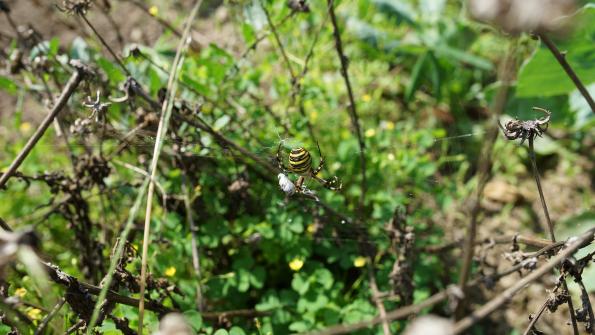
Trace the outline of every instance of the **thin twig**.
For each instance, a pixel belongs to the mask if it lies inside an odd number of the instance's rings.
[[[552,242],[556,242],[553,225],[551,221],[549,213],[546,202],[544,196],[540,180],[540,176],[537,168],[535,156],[534,145],[534,136],[530,136],[528,140],[529,144],[529,155],[533,171],[533,174],[535,179],[544,213],[548,227],[550,238]]]
[[[379,312],[379,316],[383,319],[382,323],[383,335],[389,335],[391,334],[390,330],[389,323],[386,319],[386,309],[384,305],[383,300],[379,298],[379,292],[377,284],[376,277],[374,273],[374,267],[372,266],[373,258],[368,256],[367,265],[368,274],[370,285],[370,289],[372,294],[372,298]]]
[[[595,236],[595,228],[591,228],[586,232],[577,237],[572,239],[572,243],[543,265],[516,283],[494,298],[477,310],[459,321],[455,324],[453,333],[458,334],[463,332],[473,325],[487,316],[511,300],[515,295],[529,284],[545,275],[555,268],[563,261],[581,248],[591,243]]]
[[[65,298],[61,298],[51,311],[46,316],[41,322],[37,328],[34,333],[34,335],[42,334],[45,329],[49,323],[58,313],[64,304],[65,304],[66,300]]]
[[[530,323],[524,332],[523,335],[529,335],[534,326],[541,316],[545,310],[550,301],[549,297],[540,308],[537,314],[531,316],[531,321]]]
[[[267,31],[260,36],[255,39],[241,54],[236,62],[234,62],[233,67],[227,70],[223,80],[223,82],[227,82],[233,76],[239,72],[239,63],[246,58],[251,51],[256,49],[259,43],[263,41],[268,35],[271,31]],[[280,20],[277,25],[272,26],[280,27],[292,17],[297,12],[292,11]]]
[[[101,308],[106,301],[106,297],[109,297],[111,284],[115,270],[123,253],[129,233],[133,226],[134,221],[142,203],[142,200],[147,190],[150,179],[147,176],[139,189],[138,193],[123,229],[119,236],[118,240],[123,242],[117,244],[115,252],[111,260],[110,265],[105,277],[101,282],[103,286],[99,289],[98,297],[87,330],[87,335],[93,334],[93,329],[98,319]],[[138,302],[137,300],[134,306],[138,306]]]
[[[293,68],[282,43],[276,28],[272,21],[268,10],[262,1],[260,0],[260,5],[264,12],[269,26],[273,34],[287,67],[291,77],[292,83],[296,81],[296,76],[293,70]]]
[[[201,283],[202,279],[200,264],[200,252],[198,244],[198,228],[194,220],[192,213],[190,194],[187,184],[188,184],[188,177],[185,171],[183,177],[182,188],[186,213],[186,219],[191,232],[192,263],[196,278],[196,307],[199,311],[203,312],[203,299]]]
[[[128,0],[126,1],[130,2],[140,9],[148,15],[154,18],[155,18],[156,21],[167,29],[171,31],[176,37],[181,38],[182,34],[179,30],[166,20],[158,16],[154,15],[152,15],[147,5],[141,1],[137,0]]]
[[[362,134],[354,96],[348,72],[348,60],[344,53],[340,32],[338,25],[334,7],[334,0],[327,0],[328,10],[331,20],[333,28],[333,33],[335,42],[335,46],[341,65],[341,73],[346,86],[349,100],[349,113],[354,131],[358,140],[360,163],[362,177],[359,204],[359,213],[360,219],[363,214],[363,207],[365,204],[365,195],[367,186],[366,175],[365,143]]]
[[[190,30],[195,17],[198,13],[202,0],[197,0],[186,22],[186,25],[176,52],[168,82],[167,89],[167,95],[163,104],[161,116],[158,127],[154,149],[151,164],[149,169],[151,176],[150,180],[154,180],[157,172],[157,165],[165,136],[168,130],[169,122],[173,109],[173,103],[178,85],[177,81],[185,53],[191,40],[189,37]],[[146,208],[142,250],[139,301],[138,333],[143,334],[144,295],[146,286],[146,282],[148,255],[148,249],[150,234],[150,225],[152,210],[152,200],[155,186],[154,182],[150,182],[147,194]]]
[[[529,143],[529,155],[533,171],[534,176],[538,190],[542,207],[545,215],[548,226],[550,237],[552,242],[556,242],[553,223],[552,223],[550,218],[549,213],[543,192],[540,180],[539,172],[537,168],[535,156],[534,145],[534,136],[530,136],[528,139]],[[570,296],[567,300],[572,325],[574,334],[578,335],[579,333],[577,322],[573,305],[572,299]],[[564,277],[562,284],[565,291],[568,291],[567,283]]]
[[[0,189],[4,187],[8,181],[17,170],[34,147],[57,116],[67,103],[69,99],[85,76],[86,70],[84,70],[82,64],[74,62],[73,65],[76,69],[68,81],[58,100],[50,112],[38,127],[35,132],[11,164],[8,169],[0,178]]]
[[[385,319],[379,316],[372,319],[351,324],[343,324],[331,327],[318,331],[303,333],[303,335],[327,335],[350,334],[355,332],[358,330],[370,327],[378,324],[384,321],[390,321],[402,319],[418,313],[423,310],[441,302],[448,298],[448,292],[445,290],[431,296],[427,299],[419,303],[394,310],[387,313]]]
[[[516,43],[513,43],[503,61],[498,74],[501,84],[497,92],[491,107],[491,117],[486,129],[486,137],[483,147],[483,153],[479,156],[478,179],[478,183],[473,204],[472,205],[470,222],[467,230],[465,244],[463,250],[463,263],[459,278],[459,287],[465,287],[471,272],[475,241],[478,221],[481,210],[481,202],[484,188],[489,180],[492,164],[492,156],[493,150],[498,134],[498,129],[497,122],[505,107],[511,80],[513,76],[515,60]],[[456,318],[461,317],[463,313],[465,305],[465,297],[463,297],[457,306],[455,313]]]
[[[558,62],[560,64],[579,91],[583,96],[587,102],[591,109],[594,114],[595,112],[595,102],[586,88],[579,78],[570,65],[566,60],[565,53],[561,53],[553,42],[543,33],[538,34],[538,35],[542,42],[547,46],[554,56]]]
[[[587,324],[587,330],[590,331],[591,335],[595,335],[595,314],[592,305],[590,301],[589,294],[584,284],[580,275],[575,275],[575,282],[578,284],[581,291],[581,296],[583,312],[585,308],[590,321]]]

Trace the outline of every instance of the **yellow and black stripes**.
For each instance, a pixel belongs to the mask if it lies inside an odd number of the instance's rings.
[[[297,174],[304,175],[309,173],[312,169],[312,159],[310,154],[305,148],[301,147],[292,149],[289,155],[289,167],[291,171]]]
[[[317,145],[320,157],[320,162],[317,168],[314,169],[312,165],[312,157],[306,149],[302,147],[292,149],[289,154],[289,167],[286,167],[283,162],[283,158],[281,153],[282,143],[280,143],[277,149],[276,157],[277,165],[284,175],[289,172],[299,175],[299,177],[295,184],[296,191],[299,193],[305,192],[307,189],[303,185],[306,178],[312,178],[321,184],[326,188],[335,191],[341,190],[342,184],[340,180],[335,176],[328,180],[326,180],[318,176],[322,169],[325,161],[317,142]]]

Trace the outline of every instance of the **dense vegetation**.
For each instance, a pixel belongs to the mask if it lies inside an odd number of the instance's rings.
[[[429,319],[433,330],[498,334],[595,332],[595,320],[590,302],[595,291],[593,185],[593,106],[588,93],[595,91],[595,5],[582,1],[565,13],[574,24],[561,31],[541,24],[525,29],[495,20],[483,24],[471,18],[466,3],[445,0],[263,1],[109,1],[68,0],[62,2],[0,1],[3,13],[0,28],[0,143],[5,149],[0,155],[0,334],[64,333],[151,334],[159,328],[160,317],[177,310],[199,334],[280,334],[308,332],[374,334],[402,333],[415,317],[433,313],[446,319]],[[310,153],[314,169],[325,156],[318,176],[307,170],[304,183],[291,169],[290,150],[302,147]],[[44,9],[44,16],[27,16],[31,6]],[[514,298],[499,301],[504,291]]]

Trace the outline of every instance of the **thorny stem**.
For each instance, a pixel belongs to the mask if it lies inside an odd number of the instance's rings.
[[[359,203],[359,216],[363,216],[363,208],[365,201],[365,195],[367,186],[366,175],[365,143],[361,131],[353,92],[348,72],[348,60],[344,53],[341,38],[334,7],[334,0],[327,0],[328,10],[333,28],[335,46],[341,65],[341,72],[348,92],[349,102],[349,113],[351,118],[351,122],[357,137],[359,145],[359,153],[362,178],[361,185],[361,191]]]
[[[47,271],[56,274],[54,275],[50,275],[50,278],[59,278],[65,276],[70,278],[75,281],[85,290],[90,294],[95,295],[101,295],[106,286],[100,287],[83,282],[65,273],[56,266],[49,263],[42,262]],[[249,317],[269,315],[269,313],[243,309],[244,310],[235,310],[211,312],[205,312],[201,313],[202,319],[219,320],[222,316],[235,317],[233,316]],[[103,299],[107,298],[108,301],[111,302],[129,306],[138,306],[139,300],[125,295],[118,294],[117,292],[110,290],[106,290],[106,294]],[[176,311],[176,310],[165,306],[156,301],[147,301],[146,309],[154,312],[160,315]],[[67,285],[65,282],[57,282],[62,285]]]
[[[554,43],[543,33],[538,34],[538,35],[542,42],[547,46],[554,56],[558,62],[560,64],[579,91],[583,96],[587,102],[591,109],[594,114],[595,112],[595,102],[586,88],[572,68],[566,59],[565,54],[561,53]]]
[[[593,240],[595,232],[595,228],[591,228],[586,232],[577,237],[572,244],[569,245],[546,263],[520,280],[477,310],[455,324],[453,334],[459,334],[465,331],[470,327],[484,318],[508,302],[520,291],[534,281],[540,278],[551,271],[567,258],[573,254],[579,249],[591,243]]]
[[[77,68],[68,81],[58,100],[50,112],[38,127],[35,132],[11,164],[8,169],[0,178],[0,189],[3,188],[19,167],[44,134],[53,121],[64,107],[84,77],[84,71]]]
[[[185,28],[176,52],[168,82],[167,89],[167,95],[162,107],[162,112],[157,132],[153,155],[150,167],[151,176],[150,181],[155,180],[157,171],[157,165],[163,143],[173,109],[173,102],[177,88],[177,78],[181,69],[181,65],[186,51],[190,41],[189,35],[192,24],[202,3],[202,0],[197,0],[186,22]],[[144,228],[142,253],[141,264],[141,270],[139,300],[139,308],[138,331],[139,335],[143,333],[144,296],[146,284],[148,249],[150,234],[150,226],[152,207],[152,200],[155,187],[155,182],[150,182],[148,187]]]
[[[108,51],[112,56],[114,59],[126,74],[127,76],[131,76],[131,74],[120,59],[109,45],[90,22],[84,13],[80,13],[80,16],[90,28],[100,41],[102,44]]]
[[[534,147],[534,136],[530,136],[528,140],[529,142],[529,155],[532,167],[540,198],[541,203],[546,219],[548,226],[550,237],[553,243],[556,241],[554,232],[554,228],[550,218],[549,213],[541,185],[540,178],[536,163]],[[569,308],[570,316],[573,328],[574,334],[579,334],[578,327],[571,297],[568,297],[567,303]],[[568,288],[565,279],[563,279],[563,289],[568,292]]]

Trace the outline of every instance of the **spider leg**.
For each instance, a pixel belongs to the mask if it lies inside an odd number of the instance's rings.
[[[299,176],[295,184],[296,190],[299,193],[303,193],[304,189],[303,186],[305,179],[303,176]]]
[[[525,130],[521,130],[519,136],[522,140],[521,139],[520,145],[524,145],[523,144],[532,134],[529,132]]]
[[[290,171],[284,164],[281,155],[281,150],[282,144],[280,141],[276,154],[276,160],[278,168],[284,172]]]
[[[342,189],[342,184],[339,179],[335,176],[328,180],[315,176],[313,176],[313,179],[317,180],[324,187],[330,190],[334,191],[338,191]]]
[[[312,174],[313,177],[316,177],[320,172],[323,169],[325,161],[324,162],[324,157],[321,152],[318,141],[317,143],[316,141],[320,158],[320,162],[317,168],[312,170],[311,174]]]

